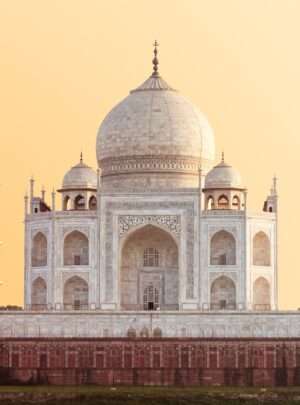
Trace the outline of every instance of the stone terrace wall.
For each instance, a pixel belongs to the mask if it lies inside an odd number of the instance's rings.
[[[165,338],[81,339],[35,339],[1,338],[0,343],[0,384],[55,384],[144,385],[217,385],[280,386],[300,384],[300,339],[194,339],[190,338],[172,339]]]
[[[21,338],[28,337],[88,337],[125,337],[129,336],[146,337],[158,336],[180,338],[180,337],[233,338],[300,338],[300,311],[288,312],[235,312],[221,311],[217,312],[159,311],[121,312],[75,311],[71,312],[47,311],[39,312],[19,311],[15,312],[3,310],[0,314],[0,337],[17,337]]]

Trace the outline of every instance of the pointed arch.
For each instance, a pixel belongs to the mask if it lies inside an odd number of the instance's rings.
[[[236,265],[236,241],[233,235],[229,231],[221,230],[215,233],[211,239],[210,246],[210,265]]]
[[[234,195],[236,196],[233,196],[232,203],[232,208],[238,210],[242,209],[241,208],[241,204],[240,197],[238,195]]]
[[[90,197],[89,202],[89,209],[92,210],[96,210],[97,208],[97,199],[94,195]]]
[[[253,287],[253,309],[256,310],[260,311],[265,310],[270,310],[271,308],[271,293],[270,284],[267,280],[267,279],[263,277],[260,277],[255,280]]]
[[[158,337],[156,338],[161,337],[162,337],[162,330],[158,327],[156,327],[153,332],[153,337]]]
[[[89,265],[89,241],[86,235],[81,232],[77,230],[74,230],[65,237],[63,249],[64,253],[64,266],[77,265]]]
[[[230,207],[229,205],[229,201],[228,197],[224,194],[222,194],[218,199],[218,208],[221,209],[229,209]]]
[[[81,195],[77,195],[74,200],[74,209],[77,210],[84,210],[85,208],[85,200],[84,196],[80,194]]]
[[[85,280],[78,276],[73,276],[66,281],[64,285],[63,301],[65,310],[84,310],[88,309],[88,301],[89,291],[88,284]]]
[[[178,256],[179,254],[177,245],[174,240],[174,237],[170,233],[155,225],[146,224],[127,234],[125,239],[120,247],[120,300],[122,309],[133,310],[154,310],[160,308],[174,310],[178,309],[178,294],[179,288],[178,284],[179,260]]]
[[[136,330],[135,328],[131,327],[130,327],[127,332],[127,337],[132,338],[136,338],[137,335]]]
[[[64,211],[72,209],[71,208],[71,200],[70,196],[66,195],[64,198],[63,203],[63,209]]]
[[[40,231],[33,237],[32,242],[31,257],[31,261],[32,267],[40,267],[47,266],[47,239],[45,235],[41,232]]]
[[[211,285],[210,300],[211,310],[234,310],[236,307],[236,289],[235,284],[232,279],[226,276],[219,276]]]
[[[257,233],[256,233],[253,239],[253,265],[258,266],[270,266],[271,264],[271,247],[269,238],[265,232],[261,231]]]
[[[211,195],[207,197],[206,204],[206,208],[207,210],[211,210],[215,208],[215,206],[214,199],[212,195]]]
[[[31,309],[34,310],[43,310],[47,309],[47,286],[46,282],[43,278],[39,277],[33,281],[31,289]]]

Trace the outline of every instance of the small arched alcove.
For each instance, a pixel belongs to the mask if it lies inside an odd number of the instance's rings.
[[[85,200],[84,196],[80,195],[77,195],[74,200],[74,209],[77,210],[84,210],[85,208]]]
[[[74,230],[65,237],[64,242],[64,266],[77,265],[89,265],[89,242],[87,237],[81,231]]]
[[[236,307],[236,289],[235,284],[230,278],[225,276],[221,276],[214,281],[211,286],[211,310],[234,310]]]
[[[38,277],[33,281],[31,291],[31,309],[34,310],[43,310],[47,309],[47,287],[46,283],[44,279],[40,277]]]
[[[88,299],[89,291],[87,282],[80,277],[74,276],[66,281],[64,287],[64,292],[63,296],[64,308],[66,310],[84,310],[88,309]]]
[[[267,236],[265,232],[261,231],[257,233],[256,233],[253,239],[253,265],[258,266],[270,266],[271,262],[271,249],[269,237]]]
[[[47,266],[47,239],[45,235],[41,232],[39,232],[33,237],[32,244],[31,257],[31,261],[32,267],[40,267]]]
[[[260,277],[255,280],[253,288],[253,309],[258,311],[269,310],[271,309],[271,301],[270,284],[264,277]]]
[[[236,265],[236,242],[234,237],[231,233],[224,230],[221,230],[215,233],[211,239],[210,246],[210,265]]]

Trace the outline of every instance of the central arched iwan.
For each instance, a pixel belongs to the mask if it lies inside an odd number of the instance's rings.
[[[120,258],[120,294],[121,308],[128,310],[150,310],[165,309],[174,310],[178,309],[178,272],[179,268],[178,259],[178,251],[177,244],[171,235],[166,231],[154,225],[146,225],[129,234],[121,247]]]

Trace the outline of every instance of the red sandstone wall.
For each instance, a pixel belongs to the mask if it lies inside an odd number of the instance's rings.
[[[67,338],[63,339],[27,339],[9,338],[0,340],[0,384],[19,383],[42,384],[93,384],[110,385],[114,384],[137,385],[252,385],[257,386],[300,385],[300,339],[272,339],[248,340],[180,338],[176,339],[166,338],[146,338],[130,339],[126,338],[78,339]]]

